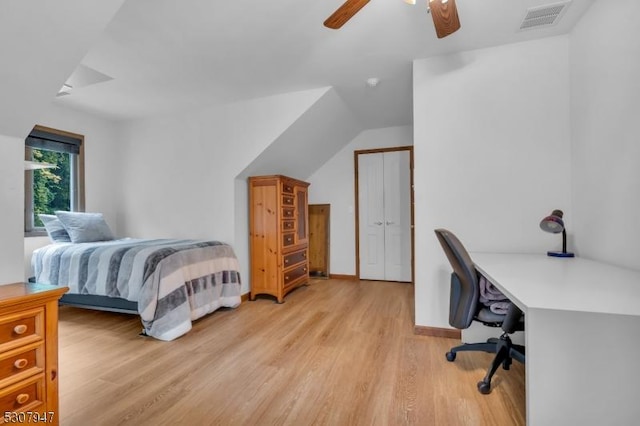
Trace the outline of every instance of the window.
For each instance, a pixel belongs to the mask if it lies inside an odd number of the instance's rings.
[[[84,211],[84,163],[83,146],[84,136],[36,125],[25,141],[25,210],[25,236],[46,235],[43,225],[38,217],[40,213],[51,214],[58,210],[69,211]]]

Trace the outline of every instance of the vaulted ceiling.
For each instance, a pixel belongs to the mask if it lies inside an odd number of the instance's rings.
[[[0,135],[15,136],[24,138],[34,126],[39,116],[48,106],[62,84],[74,70],[92,45],[96,42],[124,0],[61,0],[53,2],[46,0],[7,0],[0,3]]]
[[[412,124],[412,59],[568,33],[594,0],[573,0],[558,23],[549,27],[520,31],[519,26],[528,8],[557,2],[557,0],[456,0],[462,29],[447,38],[437,39],[425,0],[412,7],[401,0],[373,0],[339,30],[329,30],[321,24],[344,0],[282,0],[260,1],[186,0],[127,0],[82,61],[82,65],[114,79],[74,88],[71,95],[57,98],[56,102],[74,108],[90,111],[111,119],[128,119],[318,87],[332,86],[365,128]],[[381,82],[374,88],[367,87],[365,81],[376,76]]]

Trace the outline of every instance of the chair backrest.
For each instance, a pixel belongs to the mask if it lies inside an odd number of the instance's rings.
[[[449,316],[449,324],[453,327],[460,329],[465,329],[470,326],[478,310],[479,288],[478,275],[474,264],[465,248],[456,236],[446,229],[436,229],[435,233],[453,269],[451,276],[450,303]]]

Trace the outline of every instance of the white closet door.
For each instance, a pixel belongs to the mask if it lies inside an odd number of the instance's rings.
[[[383,186],[384,170],[383,156],[379,154],[358,155],[359,235],[360,278],[364,279],[383,280],[385,273],[385,239]]]
[[[406,150],[358,155],[359,237],[360,279],[396,281],[411,281],[411,268],[410,167],[410,153]]]
[[[384,207],[385,229],[385,280],[394,281],[411,281],[411,246],[410,187],[410,155],[408,150],[384,152]]]

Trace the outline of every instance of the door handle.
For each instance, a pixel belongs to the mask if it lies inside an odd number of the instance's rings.
[[[387,220],[386,225],[394,225],[395,223],[396,222],[388,221]]]
[[[373,223],[376,225],[381,225],[384,223],[382,222],[378,221]]]

